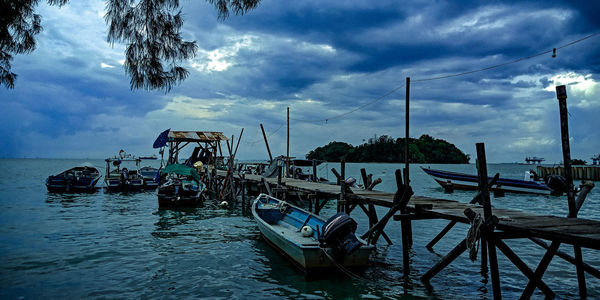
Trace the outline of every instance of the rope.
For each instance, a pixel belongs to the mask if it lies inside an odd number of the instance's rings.
[[[478,212],[474,219],[470,221],[471,226],[467,234],[466,239],[466,245],[469,252],[469,257],[472,261],[476,260],[480,242],[480,228],[483,223],[483,219]]]
[[[341,271],[348,276],[354,279],[357,279],[367,281],[369,280],[352,272],[337,261],[331,256],[327,252],[324,248],[320,248],[327,258]]]

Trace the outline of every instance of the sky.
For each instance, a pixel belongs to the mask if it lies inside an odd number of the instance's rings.
[[[163,91],[130,90],[129,79],[123,67],[125,45],[106,43],[107,26],[103,19],[105,1],[71,1],[61,8],[40,3],[35,11],[42,16],[43,31],[37,37],[37,49],[30,54],[17,55],[12,63],[12,71],[18,74],[14,89],[0,88],[0,103],[3,116],[0,120],[0,157],[31,158],[104,158],[115,155],[122,149],[136,155],[156,154],[151,144],[164,129],[179,130],[220,131],[237,139],[244,128],[237,159],[268,159],[260,125],[264,126],[272,153],[277,156],[286,154],[287,107],[290,111],[290,155],[302,158],[311,150],[335,140],[357,146],[375,136],[405,137],[405,78],[410,77],[410,136],[416,138],[425,133],[454,144],[465,153],[476,156],[475,143],[485,142],[487,162],[523,162],[526,156],[544,157],[549,164],[562,161],[559,109],[555,85],[567,84],[571,156],[590,161],[600,150],[600,34],[568,46],[572,42],[600,32],[600,1],[453,1],[431,0],[403,1],[285,1],[263,0],[257,8],[242,16],[231,16],[223,21],[217,20],[217,10],[206,1],[181,1],[184,23],[182,32],[185,39],[197,41],[198,55],[182,64],[190,71],[188,79],[167,93]],[[551,54],[553,48],[558,48],[555,59]],[[440,79],[434,78],[467,73]]]

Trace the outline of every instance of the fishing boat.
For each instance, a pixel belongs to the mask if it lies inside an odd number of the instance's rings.
[[[158,179],[157,177],[158,169],[154,167],[149,166],[145,166],[145,167],[140,168],[139,172],[142,177],[143,181],[144,189],[147,190],[153,190],[157,188],[158,186]]]
[[[153,155],[141,156],[139,157],[140,159],[145,160],[157,160],[157,158],[156,154],[151,154]]]
[[[564,181],[559,177],[549,177],[546,183],[542,181],[534,180],[534,174],[529,171],[526,174],[526,180],[499,178],[495,184],[489,187],[491,191],[538,194],[547,195],[559,195],[563,193],[566,187]],[[424,172],[433,177],[436,182],[445,188],[468,190],[478,190],[478,176],[474,175],[425,168],[421,167]],[[489,176],[488,180],[493,179]]]
[[[252,205],[252,213],[264,240],[304,272],[313,274],[317,271],[337,268],[361,268],[367,265],[371,252],[376,248],[355,235],[356,222],[344,213],[339,213],[326,220],[300,208],[265,194],[260,194]]]
[[[172,131],[168,129],[159,134],[153,145],[155,149],[160,148],[161,158],[161,165],[158,186],[158,199],[159,207],[173,208],[174,207],[195,207],[202,203],[204,186],[200,175],[207,169],[212,169],[217,168],[222,161],[222,157],[216,156],[217,152],[221,147],[220,142],[229,140],[221,132],[205,131]],[[181,150],[187,146],[194,146],[191,155],[181,165],[179,155]],[[163,160],[164,147],[168,148],[168,157],[166,163]],[[166,165],[163,170],[163,162]]]
[[[179,164],[172,164],[165,167],[160,173],[160,180],[159,178],[160,187],[158,191],[158,201],[159,207],[195,207],[201,205],[203,197],[204,186],[199,175],[194,168]]]
[[[142,191],[144,188],[144,181],[139,169],[141,159],[137,158],[130,154],[128,154],[121,150],[119,155],[105,159],[106,163],[105,186],[109,192],[124,191]]]
[[[85,164],[69,169],[61,173],[49,176],[46,181],[46,186],[49,192],[91,192],[95,191],[95,186],[101,177],[99,170],[91,164],[85,162]]]

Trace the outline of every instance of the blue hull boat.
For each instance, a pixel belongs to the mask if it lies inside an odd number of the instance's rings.
[[[470,190],[478,190],[478,176],[460,173],[425,168],[421,167],[424,172],[433,177],[436,182],[446,189],[449,186],[455,189]],[[496,184],[490,187],[490,191],[501,191],[517,193],[525,193],[549,195],[553,193],[553,189],[543,183],[531,180],[524,180],[499,178]]]
[[[318,270],[335,268],[341,266],[345,268],[362,268],[367,265],[371,252],[376,248],[372,245],[367,245],[365,241],[355,235],[356,223],[349,217],[342,213],[335,215],[327,221],[316,215],[265,194],[260,194],[253,204],[252,209],[253,216],[257,222],[261,234],[269,244],[303,271],[311,274]]]
[[[91,164],[85,164],[67,170],[56,175],[52,175],[47,178],[46,183],[47,191],[52,192],[60,193],[67,192],[95,192],[95,187],[101,176],[99,170]]]

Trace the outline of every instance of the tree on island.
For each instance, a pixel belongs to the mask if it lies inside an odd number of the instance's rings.
[[[348,162],[380,162],[397,163],[404,162],[405,146],[405,138],[394,138],[384,135],[376,139],[370,139],[369,142],[355,147],[349,144],[335,141],[311,151],[306,156],[307,159],[314,159],[334,162],[338,162],[344,159]],[[468,163],[470,158],[454,145],[444,140],[434,138],[428,135],[423,135],[418,139],[409,139],[409,150],[410,162],[415,163]]]
[[[194,57],[198,47],[195,41],[187,41],[182,39],[180,32],[183,22],[179,0],[106,0],[106,11],[105,20],[108,26],[107,41],[111,44],[121,42],[126,44],[124,68],[130,79],[130,89],[163,89],[168,92],[174,85],[180,84],[190,73],[180,65],[182,61]],[[39,0],[2,0],[0,4],[0,84],[12,89],[17,76],[10,68],[13,55],[33,52],[36,45],[35,36],[42,31],[40,15],[33,13]],[[218,20],[225,20],[231,12],[237,15],[242,15],[257,6],[260,0],[206,0],[214,5],[218,12]],[[49,5],[63,6],[70,0],[47,0]]]

